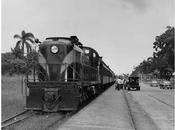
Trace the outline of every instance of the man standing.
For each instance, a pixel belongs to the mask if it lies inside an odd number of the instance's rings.
[[[123,89],[124,80],[123,79],[119,77],[116,81],[117,82],[116,89],[119,89],[117,90]]]

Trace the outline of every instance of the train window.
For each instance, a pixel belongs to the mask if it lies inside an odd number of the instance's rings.
[[[73,79],[73,65],[70,65],[68,68],[67,75],[68,81],[72,81]]]
[[[85,50],[85,54],[89,54],[89,50]]]
[[[94,59],[96,56],[96,54],[94,52],[93,55]]]

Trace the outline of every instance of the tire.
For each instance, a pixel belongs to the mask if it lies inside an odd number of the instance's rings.
[[[128,88],[128,91],[130,91],[130,88]]]
[[[115,87],[115,90],[119,89],[118,88],[117,84]]]

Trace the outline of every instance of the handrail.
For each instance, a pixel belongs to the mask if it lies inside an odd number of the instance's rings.
[[[37,67],[35,66],[34,66],[28,70],[25,74],[26,74],[26,78],[28,82],[32,82],[31,81],[35,82],[36,79],[36,83],[38,81],[44,81],[42,80],[47,81],[49,80],[48,74],[45,74],[45,72],[43,72],[38,69],[35,68]],[[60,64],[55,64],[58,65],[64,65],[66,69],[67,70],[69,66],[71,68],[78,77],[79,78],[69,78],[66,80],[73,81],[79,81],[81,77],[81,76],[78,72],[74,67],[67,63],[64,63]],[[33,78],[32,76],[30,77],[29,78],[32,69],[35,69],[37,70],[32,72],[35,73],[33,74]],[[64,81],[67,79],[64,78],[63,80],[63,78],[59,81]],[[40,75],[43,79],[41,79],[36,75]],[[49,65],[56,65],[54,64],[46,64]],[[68,67],[66,67],[67,65]]]

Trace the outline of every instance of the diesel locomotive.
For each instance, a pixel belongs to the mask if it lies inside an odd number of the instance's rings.
[[[32,72],[35,74],[27,74],[25,82],[26,96],[26,109],[33,110],[39,110],[49,112],[66,111],[70,111],[77,110],[79,106],[89,98],[99,94],[105,89],[114,83],[114,77],[115,75],[113,71],[107,66],[99,55],[97,51],[90,47],[83,46],[79,41],[79,39],[75,36],[71,36],[70,38],[66,37],[52,37],[48,38],[40,44],[38,52],[38,64],[34,68]]]

